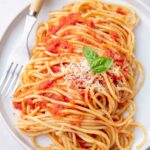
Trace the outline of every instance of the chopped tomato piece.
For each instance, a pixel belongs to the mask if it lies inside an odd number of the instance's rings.
[[[99,120],[99,118],[100,117],[96,116],[95,115],[94,120]]]
[[[113,82],[117,87],[118,82],[117,81],[121,79],[121,76],[117,76],[117,75],[110,73],[108,73],[109,77],[113,80]]]
[[[52,34],[56,34],[58,30],[62,28],[63,26],[70,25],[76,25],[76,23],[81,22],[82,18],[81,20],[81,15],[78,13],[72,13],[67,16],[64,16],[60,18],[58,25],[52,26],[51,25],[50,30]]]
[[[51,68],[51,70],[55,73],[61,72],[60,71],[60,65],[56,64],[58,65],[53,65]]]
[[[119,8],[115,11],[118,13],[122,15],[126,15],[126,13],[124,9],[120,7],[117,7]]]
[[[82,37],[79,37],[79,41],[80,41],[86,44],[90,44],[92,43],[88,40]]]
[[[54,39],[50,41],[51,42],[46,43],[46,47],[48,51],[55,54],[58,53],[58,49],[57,49],[60,45],[60,41],[61,43],[60,39]]]
[[[35,104],[33,103],[33,99],[32,98],[28,98],[25,100],[25,104],[26,106],[29,105],[31,109],[35,109]]]
[[[69,17],[66,17],[66,24],[69,25],[76,25],[76,22],[77,24],[80,20],[81,16],[79,13],[72,13],[67,16]]]
[[[22,106],[21,102],[13,102],[13,105],[15,109],[22,110]]]
[[[90,144],[89,143],[85,141],[81,138],[78,136],[76,136],[76,139],[79,144],[80,144],[83,149],[87,150],[90,146]]]
[[[116,41],[120,38],[119,37],[117,33],[113,31],[109,31],[109,35],[112,36],[110,37]]]
[[[118,66],[122,66],[125,60],[123,57],[124,56],[122,56],[117,52],[110,50],[109,50],[106,55],[109,57],[113,58],[116,63]]]
[[[114,51],[110,50],[107,52],[107,55],[108,57],[115,58],[116,54]]]
[[[69,102],[71,100],[69,98],[65,96],[64,98],[64,102]]]
[[[52,80],[49,80],[45,81],[39,84],[38,86],[38,90],[44,90],[50,88],[52,86],[53,82]]]
[[[93,21],[91,20],[88,21],[88,26],[91,28],[95,28],[95,25]]]
[[[74,48],[73,47],[70,43],[62,39],[58,38],[59,39],[54,39],[47,43],[46,42],[46,47],[49,52],[54,53],[55,53],[55,54],[59,52],[59,48],[66,49],[67,49],[71,52],[72,52]]]
[[[124,63],[124,58],[122,57],[120,57],[116,59],[116,63],[118,66],[122,66]]]
[[[30,105],[32,103],[33,99],[31,98],[27,98],[26,100],[25,98],[25,103],[26,105]]]
[[[58,52],[58,51],[55,46],[54,46],[50,44],[51,45],[46,45],[46,49],[50,52],[54,54],[57,54]]]

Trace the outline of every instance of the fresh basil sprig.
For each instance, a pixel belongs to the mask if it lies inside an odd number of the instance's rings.
[[[97,74],[100,73],[107,71],[113,64],[113,59],[108,57],[100,57],[94,52],[92,48],[85,46],[83,48],[83,53],[89,64],[93,72]]]

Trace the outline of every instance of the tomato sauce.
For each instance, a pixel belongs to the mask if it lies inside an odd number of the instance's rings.
[[[95,28],[95,25],[93,21],[91,20],[89,20],[87,24],[90,28]]]
[[[55,73],[61,72],[60,71],[60,65],[56,64],[56,65],[51,66],[51,70]]]
[[[116,41],[118,41],[119,37],[117,33],[113,31],[109,31],[109,35],[112,36],[110,37]]]
[[[46,106],[48,102],[46,101],[39,102],[41,101],[35,103],[35,107],[40,107],[42,109],[46,109],[48,107]]]
[[[22,106],[21,102],[13,102],[13,104],[14,108],[18,110],[22,110]]]
[[[46,43],[46,49],[50,52],[56,54],[60,52],[60,48],[64,49],[68,49],[69,52],[73,52],[74,48],[73,48],[72,44],[60,38],[56,39],[53,39],[49,42]]]
[[[59,30],[63,27],[65,26],[72,25],[74,26],[75,25],[79,22],[82,22],[84,20],[80,17],[82,16],[78,13],[72,13],[67,16],[64,16],[60,18],[58,25],[55,25],[54,27],[54,25],[50,27],[50,31],[52,34],[56,34],[58,30]]]
[[[122,15],[126,15],[126,13],[124,9],[120,7],[117,7],[119,8],[115,11],[118,13]]]
[[[44,90],[50,88],[52,86],[53,82],[52,80],[49,80],[45,81],[39,84],[37,88],[37,90]]]
[[[117,52],[110,50],[106,52],[108,53],[106,55],[109,57],[113,58],[117,65],[119,66],[123,66],[123,65],[125,61],[124,57],[122,56]]]
[[[31,109],[35,109],[35,104],[33,103],[33,99],[31,98],[29,98],[25,100],[25,106],[30,106]]]
[[[61,109],[62,111],[65,107],[63,105],[54,103],[53,104],[52,108],[50,108],[50,112],[55,116],[63,116],[62,112],[61,114]]]

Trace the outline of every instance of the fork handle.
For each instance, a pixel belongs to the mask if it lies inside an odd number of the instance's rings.
[[[30,5],[30,10],[29,14],[35,16],[37,16],[39,13],[43,3],[44,3],[44,0],[32,0],[31,7]]]

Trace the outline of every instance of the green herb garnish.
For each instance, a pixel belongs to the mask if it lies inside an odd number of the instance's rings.
[[[83,53],[89,64],[93,72],[97,74],[100,73],[107,71],[113,64],[113,59],[108,57],[100,57],[97,55],[98,54],[94,52],[92,48],[85,46],[83,48]]]

